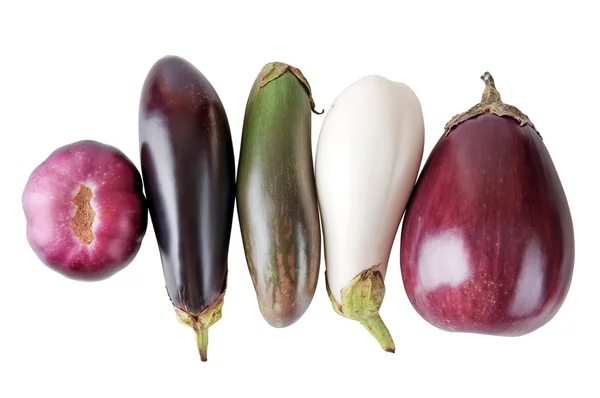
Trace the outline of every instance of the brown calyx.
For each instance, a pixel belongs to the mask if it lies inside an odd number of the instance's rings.
[[[90,202],[93,196],[91,189],[80,183],[80,189],[76,196],[72,200],[72,202],[77,208],[75,215],[71,218],[71,228],[73,233],[80,243],[85,244],[90,244],[95,238],[92,228],[96,213],[92,207]]]
[[[304,85],[307,91],[309,98],[311,109],[315,114],[323,114],[325,110],[317,111],[315,108],[315,103],[312,94],[312,90],[310,84],[303,74],[300,69],[285,63],[279,62],[272,62],[265,65],[259,73],[259,87],[262,88],[271,82],[282,76],[285,73],[289,71]]]
[[[467,111],[453,117],[445,126],[445,135],[447,136],[454,127],[463,122],[482,114],[489,113],[494,114],[501,117],[505,116],[513,118],[522,126],[528,125],[535,130],[540,138],[542,137],[528,117],[517,108],[511,105],[502,102],[500,94],[496,88],[493,77],[489,72],[486,72],[480,77],[485,83],[485,88],[482,97],[481,102],[471,108]]]

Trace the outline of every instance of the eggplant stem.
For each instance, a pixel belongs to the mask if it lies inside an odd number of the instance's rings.
[[[206,362],[207,360],[208,335],[208,328],[200,327],[195,329],[196,335],[198,348],[200,356],[202,362]]]
[[[379,343],[384,350],[391,353],[395,353],[395,345],[388,329],[384,323],[379,313],[367,318],[361,319],[359,321],[371,334]]]
[[[209,327],[213,325],[221,319],[222,315],[222,309],[227,286],[225,283],[225,288],[217,300],[200,314],[193,314],[175,306],[174,307],[177,319],[182,323],[192,328],[196,334],[197,344],[202,363],[207,361],[208,333]]]
[[[496,88],[494,80],[491,74],[486,71],[480,78],[485,82],[485,87],[484,91],[482,95],[481,104],[485,104],[502,103],[500,94]]]
[[[461,123],[483,114],[493,114],[502,117],[509,117],[517,121],[521,127],[526,126],[530,126],[537,134],[541,140],[541,135],[529,118],[516,107],[502,102],[500,94],[495,85],[494,79],[490,73],[486,71],[481,77],[485,84],[485,88],[482,95],[480,102],[465,112],[456,115],[445,125],[445,136],[448,136],[453,129]]]
[[[395,346],[391,334],[379,314],[379,310],[383,301],[385,293],[385,286],[382,274],[378,270],[379,264],[371,267],[363,271],[350,281],[341,291],[342,302],[340,304],[333,295],[329,286],[326,272],[326,284],[327,292],[335,312],[344,317],[357,321],[364,326],[377,341],[384,350],[391,353],[395,353]]]

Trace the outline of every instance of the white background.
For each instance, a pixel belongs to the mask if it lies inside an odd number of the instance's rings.
[[[223,1],[97,2],[54,1],[2,1],[0,8],[0,109],[2,134],[0,232],[3,256],[0,273],[0,397],[126,397],[151,396],[262,397],[353,396],[454,397],[600,397],[598,382],[599,330],[598,190],[599,80],[598,42],[600,34],[594,2],[462,1],[333,2],[329,1],[248,1],[237,4]],[[317,292],[309,309],[297,323],[283,330],[270,327],[260,315],[244,258],[236,213],[231,238],[229,287],[222,320],[210,329],[209,361],[200,363],[192,330],[177,322],[165,290],[157,245],[151,225],[135,262],[114,277],[99,283],[81,283],[64,278],[41,264],[27,244],[21,195],[29,173],[57,147],[80,139],[94,139],[119,147],[139,166],[137,117],[140,88],[151,65],[166,53],[182,56],[199,68],[216,88],[229,115],[237,160],[244,108],[251,84],[264,63],[277,60],[299,67],[312,85],[317,108],[328,108],[337,95],[352,82],[369,73],[408,83],[421,99],[426,125],[425,157],[442,132],[446,121],[479,101],[484,84],[478,77],[489,69],[505,101],[522,109],[538,127],[555,162],[571,206],[576,238],[576,266],[571,290],[560,312],[548,325],[525,337],[511,338],[447,333],[430,326],[411,308],[401,283],[398,235],[390,259],[385,300],[381,312],[396,342],[396,354],[385,353],[360,325],[334,314],[326,295],[322,268]],[[315,149],[323,116],[313,116],[313,145]]]

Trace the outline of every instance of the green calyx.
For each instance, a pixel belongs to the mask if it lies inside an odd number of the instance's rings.
[[[207,361],[208,333],[208,328],[221,319],[222,315],[222,309],[226,290],[225,288],[219,297],[214,303],[199,314],[192,314],[176,307],[174,307],[178,321],[192,328],[196,334],[197,344],[202,363]]]
[[[288,64],[280,62],[272,62],[265,65],[259,73],[259,87],[261,88],[274,81],[289,71],[305,86],[309,97],[311,109],[314,113],[319,114],[324,113],[324,110],[316,111],[315,107],[315,103],[312,96],[312,91],[309,83],[301,71],[301,70]]]
[[[329,298],[336,313],[347,318],[357,321],[363,325],[379,343],[385,351],[395,353],[395,346],[392,338],[388,330],[380,316],[379,312],[385,293],[385,286],[383,277],[380,271],[376,270],[377,266],[373,266],[359,274],[348,283],[341,291],[342,303],[338,303],[332,294],[326,277],[326,286]]]

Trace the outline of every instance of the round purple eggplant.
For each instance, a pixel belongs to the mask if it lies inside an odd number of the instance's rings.
[[[157,61],[148,73],[142,89],[139,117],[139,131],[142,175],[148,202],[150,215],[160,252],[166,288],[179,320],[195,330],[202,361],[206,361],[209,327],[220,319],[225,292],[228,267],[228,256],[235,197],[235,161],[228,119],[223,105],[214,88],[201,72],[186,60],[175,56],[167,56]]]

